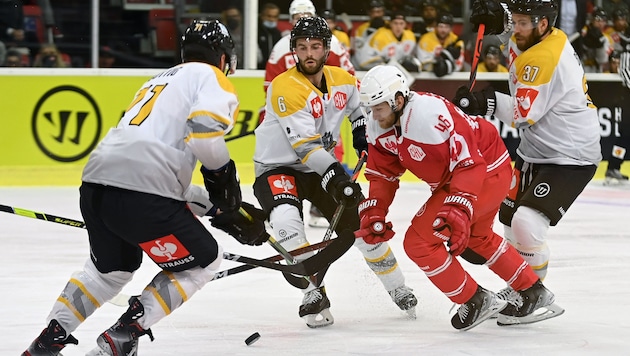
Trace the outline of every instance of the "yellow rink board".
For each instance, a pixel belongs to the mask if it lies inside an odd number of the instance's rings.
[[[79,186],[81,172],[91,150],[117,122],[133,98],[135,93],[147,79],[161,72],[156,70],[119,69],[115,70],[61,69],[10,69],[0,68],[0,97],[2,101],[0,108],[0,186]],[[236,87],[240,101],[240,110],[235,127],[228,136],[228,147],[237,165],[242,183],[251,184],[254,179],[252,158],[254,152],[255,136],[251,135],[235,138],[245,132],[252,132],[257,122],[259,109],[264,104],[263,79],[260,71],[239,71],[240,75],[229,77]],[[357,160],[352,145],[350,126],[347,122],[341,127],[345,153],[343,163],[352,168]],[[595,179],[603,179],[606,163],[601,163]],[[413,175],[407,174],[402,177],[402,181],[418,181]],[[193,178],[194,183],[202,184],[198,171]],[[629,164],[623,164],[622,171],[626,174],[630,173]]]

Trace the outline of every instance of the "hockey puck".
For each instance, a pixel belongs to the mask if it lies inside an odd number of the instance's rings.
[[[261,335],[257,332],[255,332],[246,339],[245,338],[245,342],[247,346],[251,346],[254,343],[260,339]]]

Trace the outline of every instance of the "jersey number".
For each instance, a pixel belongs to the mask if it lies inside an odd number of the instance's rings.
[[[534,82],[537,76],[539,71],[539,67],[535,66],[525,66],[524,68],[524,72],[522,76],[522,80],[525,82]]]
[[[151,112],[156,101],[158,97],[165,88],[167,84],[152,86],[140,89],[138,93],[132,102],[129,106],[126,111],[127,112],[135,106],[141,103],[141,106],[138,112],[131,120],[129,124],[132,125],[140,125],[148,116]]]

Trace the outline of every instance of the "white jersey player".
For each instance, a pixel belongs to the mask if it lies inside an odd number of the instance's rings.
[[[467,113],[494,115],[503,122],[519,129],[520,138],[511,189],[500,210],[500,220],[505,226],[505,237],[511,241],[542,280],[546,275],[550,251],[545,241],[549,227],[556,225],[592,178],[601,159],[600,134],[597,110],[587,93],[587,85],[583,69],[566,35],[560,30],[553,27],[558,13],[558,0],[514,0],[509,4],[512,18],[513,32],[508,45],[509,95],[496,92],[490,88],[472,94],[467,87],[458,88],[456,101]],[[486,24],[486,33],[504,33],[504,9],[496,0],[475,0],[470,22]]]
[[[276,235],[281,237],[280,243],[287,249],[293,249],[309,243],[305,234],[302,210],[303,199],[309,200],[330,221],[339,204],[345,204],[346,208],[335,230],[340,238],[354,239],[353,231],[359,228],[359,222],[356,205],[362,197],[359,185],[351,180],[339,162],[324,148],[338,136],[342,120],[346,114],[353,123],[353,146],[360,151],[366,150],[365,121],[359,105],[357,79],[341,68],[324,65],[330,46],[332,34],[324,19],[303,17],[297,22],[291,33],[291,46],[297,57],[297,66],[276,77],[269,87],[267,98],[267,117],[256,130],[256,147],[254,156],[256,175],[254,192],[265,212],[269,214],[269,221]],[[363,254],[369,266],[376,274],[399,307],[412,313],[417,301],[409,288],[404,285],[404,277],[388,244],[369,245],[361,239],[356,239],[355,245]],[[319,327],[333,324],[333,318],[328,309],[330,304],[323,285],[309,283],[304,290],[304,298],[299,310],[299,317],[305,317],[308,327]]]
[[[98,347],[91,353],[101,355],[136,355],[139,336],[147,335],[153,340],[150,327],[181,305],[213,278],[222,261],[222,248],[187,206],[186,197],[197,200],[198,195],[209,197],[200,213],[214,216],[213,225],[231,234],[244,244],[262,244],[268,237],[261,219],[249,222],[237,211],[241,206],[254,217],[259,217],[259,211],[241,201],[241,192],[235,169],[223,137],[232,127],[239,108],[239,103],[233,86],[225,76],[236,67],[233,42],[225,26],[217,21],[193,21],[182,38],[183,63],[166,70],[147,81],[136,94],[117,127],[110,130],[91,155],[84,170],[80,194],[80,207],[89,234],[90,256],[83,269],[72,276],[55,303],[48,319],[48,325],[23,354],[28,356],[45,355],[58,355],[66,345],[79,343],[71,334],[103,304],[118,294],[140,266],[144,252],[162,269],[138,296],[129,300],[129,308],[116,323],[97,338]],[[198,159],[202,164],[202,171],[209,194],[203,194],[190,187],[191,176]]]

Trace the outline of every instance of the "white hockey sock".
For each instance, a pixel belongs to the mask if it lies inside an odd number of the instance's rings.
[[[405,281],[404,276],[393,253],[390,248],[388,243],[367,244],[362,238],[357,238],[354,244],[362,253],[369,267],[379,279],[387,291],[390,291],[404,285]]]

